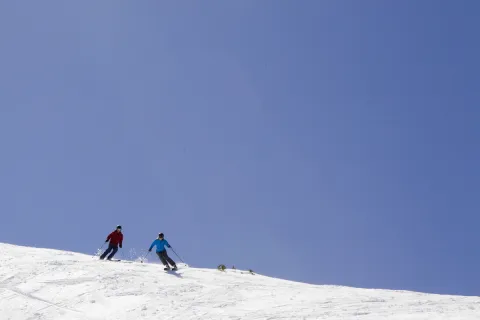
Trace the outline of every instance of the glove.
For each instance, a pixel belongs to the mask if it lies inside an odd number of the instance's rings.
[[[104,242],[107,243],[109,240],[108,239]]]
[[[122,248],[122,245],[119,245],[119,248]]]
[[[147,250],[150,252],[153,250],[151,249]]]
[[[166,247],[171,248],[171,246],[169,245]]]

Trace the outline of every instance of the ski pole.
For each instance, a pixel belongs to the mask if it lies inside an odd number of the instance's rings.
[[[182,259],[175,251],[173,248],[174,247],[170,247],[170,248],[179,259],[182,263],[186,264]]]
[[[145,256],[141,258],[141,263],[143,263],[146,258],[150,253],[150,251],[149,251],[144,255]]]
[[[106,243],[105,241],[100,248],[101,249],[97,249],[97,253],[93,255],[93,258],[99,255],[100,253],[101,255],[101,252]]]

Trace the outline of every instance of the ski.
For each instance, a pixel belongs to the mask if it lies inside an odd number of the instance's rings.
[[[177,269],[171,269],[163,268],[165,269],[163,270],[168,272],[169,271],[174,271],[172,272],[178,271],[178,266]]]
[[[102,261],[118,262],[129,263],[133,263],[134,261],[125,260],[117,259],[105,259],[103,260],[99,260]]]

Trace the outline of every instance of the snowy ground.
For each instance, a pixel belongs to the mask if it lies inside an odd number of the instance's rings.
[[[258,320],[293,319],[480,319],[480,297],[445,296],[407,292],[359,289],[331,286],[318,286],[292,282],[231,270],[224,272],[207,269],[184,268],[175,273],[167,273],[157,264],[114,262],[101,262],[87,255],[46,249],[39,249],[0,244],[0,320],[49,320],[142,319],[175,319],[179,320],[196,319],[239,319]]]

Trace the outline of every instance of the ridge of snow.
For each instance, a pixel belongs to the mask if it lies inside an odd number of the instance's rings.
[[[178,320],[197,319],[247,319],[252,320],[301,319],[305,320],[324,319],[480,319],[480,297],[470,297],[428,294],[404,291],[379,290],[307,284],[254,275],[236,270],[221,272],[217,270],[192,268],[181,268],[176,273],[163,271],[163,266],[156,263],[130,263],[99,261],[97,257],[57,250],[23,247],[0,243],[0,320],[95,320],[106,319],[133,320],[174,319]]]

